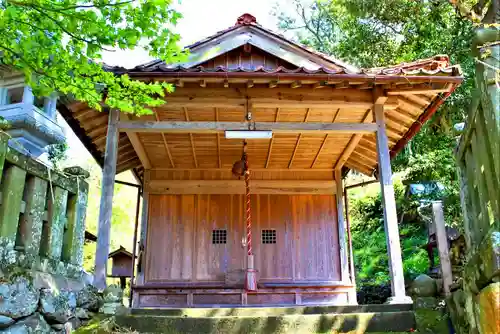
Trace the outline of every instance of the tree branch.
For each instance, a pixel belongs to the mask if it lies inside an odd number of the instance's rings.
[[[32,8],[40,13],[40,14],[45,16],[57,25],[63,32],[67,34],[71,37],[77,40],[90,44],[94,45],[105,51],[113,52],[114,50],[109,49],[105,48],[99,43],[95,41],[89,40],[82,37],[76,35],[69,31],[62,25],[60,21],[57,20],[51,16],[41,10],[40,7],[34,5],[30,7]]]

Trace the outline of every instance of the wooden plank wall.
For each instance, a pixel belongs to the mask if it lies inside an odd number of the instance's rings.
[[[244,195],[149,195],[149,220],[146,259],[146,282],[224,282],[226,272],[245,268],[245,253],[241,243],[244,232]],[[331,195],[252,195],[252,203],[255,263],[261,281],[307,281],[340,280],[338,236],[335,197]],[[225,228],[228,233],[227,245],[212,245],[212,229]],[[277,244],[261,244],[261,229],[277,229]]]

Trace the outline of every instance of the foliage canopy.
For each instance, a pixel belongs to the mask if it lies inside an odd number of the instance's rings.
[[[471,98],[474,81],[474,61],[470,53],[473,35],[473,26],[471,21],[464,18],[454,5],[445,0],[427,1],[399,0],[318,0],[312,1],[294,0],[294,12],[285,12],[276,7],[275,14],[279,18],[280,26],[283,30],[294,31],[299,41],[324,52],[362,67],[384,66],[426,58],[439,54],[448,54],[452,64],[460,64],[465,80],[433,117],[393,161],[393,171],[405,173],[405,180],[409,182],[430,181],[441,181],[446,187],[445,195],[454,199],[451,203],[449,221],[456,223],[460,218],[455,159],[453,153],[457,132],[453,125],[465,121]]]
[[[72,96],[76,99],[88,103],[90,107],[100,110],[103,103],[111,108],[116,108],[122,111],[143,114],[149,112],[149,108],[162,104],[165,91],[172,91],[171,85],[163,83],[146,83],[133,80],[126,75],[117,76],[107,70],[101,63],[103,52],[118,48],[123,49],[145,48],[150,56],[171,62],[184,56],[178,44],[180,36],[172,31],[181,15],[171,8],[171,0],[95,0],[91,1],[77,0],[0,0],[0,52],[1,62],[16,71],[20,71],[40,95],[47,95],[54,91]]]

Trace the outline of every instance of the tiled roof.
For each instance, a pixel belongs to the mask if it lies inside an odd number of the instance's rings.
[[[358,69],[352,66],[330,56],[306,46],[295,42],[288,39],[284,36],[261,26],[251,14],[243,14],[237,20],[235,25],[188,46],[185,49],[194,49],[201,45],[232,31],[244,26],[252,26],[274,37],[291,44],[332,63],[337,69],[322,67],[314,70],[301,67],[294,69],[288,69],[281,66],[274,68],[266,68],[262,66],[252,67],[230,67],[218,66],[214,68],[209,68],[201,66],[191,67],[176,66],[178,67],[167,66],[162,60],[156,60],[140,65],[128,70],[122,67],[106,67],[106,69],[116,73],[139,72],[188,73],[219,73],[223,72],[230,73],[238,72],[243,73],[296,74],[300,73],[305,74],[325,74],[329,75],[340,74],[356,74],[372,76],[389,75],[399,75],[403,76],[408,75],[447,75],[456,76],[461,74],[459,66],[450,66],[449,57],[445,55],[440,55],[407,63],[401,63],[396,65],[372,68]]]
[[[275,68],[266,68],[262,66],[254,67],[232,67],[218,66],[214,68],[206,68],[202,66],[198,66],[189,68],[181,66],[173,67],[166,66],[163,62],[159,62],[145,66],[139,66],[131,70],[134,72],[153,72],[176,73],[218,73],[222,72],[231,73],[237,72],[254,73],[258,72],[262,73],[277,74],[275,73],[292,74],[302,73],[311,74],[363,74],[371,76],[386,75],[435,75],[439,74],[455,76],[460,74],[458,66],[450,66],[448,56],[439,55],[434,57],[413,62],[384,67],[362,69],[355,73],[349,72],[344,69],[338,70],[334,70],[323,67],[315,70],[299,67],[295,69],[289,69],[282,66]]]

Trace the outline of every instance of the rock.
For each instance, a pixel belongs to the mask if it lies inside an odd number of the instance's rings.
[[[81,167],[77,166],[73,166],[71,167],[67,167],[63,169],[64,172],[69,174],[77,176],[81,176],[84,179],[86,179],[90,177],[90,173]]]
[[[481,333],[500,333],[500,282],[492,283],[481,291],[477,298],[477,301],[479,305],[479,309],[478,324]]]
[[[87,311],[83,308],[76,308],[75,316],[80,319],[90,319],[90,316]]]
[[[415,308],[420,309],[435,309],[439,306],[439,302],[437,298],[433,297],[418,297],[414,298],[414,304]]]
[[[98,311],[101,303],[101,298],[97,290],[94,286],[90,285],[86,285],[85,288],[78,292],[77,299],[77,306],[83,308],[87,309],[91,311]]]
[[[104,303],[99,310],[99,312],[104,314],[107,315],[115,315],[119,310],[119,309],[123,307],[123,305],[120,301],[120,303],[116,302],[111,302],[113,303]]]
[[[55,291],[48,289],[42,289],[40,296],[40,311],[44,316],[48,320],[52,322],[61,323],[66,323],[70,318],[74,317],[76,306],[76,297],[75,293],[67,290]]]
[[[72,333],[81,326],[81,322],[78,318],[74,317],[76,318],[72,318],[67,322],[63,325],[63,330],[61,330],[61,333],[67,334],[71,334]]]
[[[34,313],[34,314],[24,319],[19,321],[10,327],[4,330],[0,331],[1,334],[24,334],[53,333],[53,332],[50,326],[45,320],[39,313]]]
[[[15,320],[11,318],[6,316],[0,315],[0,328],[6,328],[13,324],[15,321]]]
[[[59,331],[63,331],[65,328],[65,324],[52,324],[51,326],[54,330]]]
[[[420,297],[434,297],[437,293],[437,288],[436,281],[432,278],[424,274],[421,274],[412,282],[411,287],[411,291],[413,295]]]
[[[121,288],[117,285],[113,284],[105,288],[104,292],[103,293],[103,297],[104,303],[122,303],[123,297],[123,292]]]
[[[0,315],[6,316],[15,319],[28,316],[34,313],[37,309],[39,298],[39,291],[34,288],[27,278],[23,277],[18,277],[11,282],[6,282],[0,283]]]

